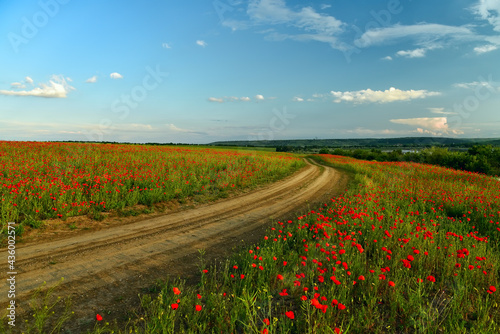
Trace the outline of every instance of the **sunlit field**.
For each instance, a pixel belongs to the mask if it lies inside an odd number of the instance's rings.
[[[406,163],[383,163],[362,161],[337,156],[325,155],[320,158],[354,175],[351,187],[343,196],[332,199],[321,207],[293,220],[276,223],[260,243],[242,251],[220,268],[200,266],[201,280],[198,286],[187,286],[181,281],[171,281],[156,298],[146,296],[142,299],[143,319],[129,325],[129,329],[150,333],[205,333],[212,332],[237,333],[416,333],[426,332],[473,333],[497,333],[500,329],[499,291],[500,239],[500,183],[490,177],[431,166]],[[105,332],[113,327],[104,320],[96,321],[96,332]]]
[[[54,218],[65,219],[72,216],[85,215],[98,219],[103,211],[120,210],[138,204],[147,205],[201,195],[211,199],[228,196],[229,191],[251,187],[276,180],[290,174],[305,165],[301,159],[285,154],[276,155],[272,153],[188,147],[103,144],[52,143],[30,142],[12,142],[0,141],[0,208],[2,225],[10,221],[34,227],[40,227],[43,220]]]

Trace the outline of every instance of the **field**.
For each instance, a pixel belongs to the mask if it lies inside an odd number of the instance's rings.
[[[5,232],[5,222],[12,221],[20,223],[17,235],[21,234],[24,226],[41,227],[44,220],[56,218],[64,219],[79,215],[87,215],[95,219],[102,219],[102,213],[113,210],[120,210],[139,204],[150,206],[155,203],[196,196],[214,199],[227,196],[232,190],[252,187],[279,179],[291,173],[304,165],[301,159],[284,154],[278,155],[262,152],[257,152],[189,147],[56,143],[26,142],[12,142],[0,141],[0,199],[1,229]]]
[[[167,281],[159,294],[142,296],[140,315],[126,323],[108,323],[104,312],[96,314],[94,333],[128,332],[153,333],[233,333],[498,333],[500,329],[500,182],[489,176],[428,165],[411,163],[372,162],[331,155],[316,155],[315,159],[350,174],[352,179],[349,189],[342,195],[294,219],[275,223],[260,242],[237,253],[226,262],[215,266],[207,265],[200,251],[199,284],[187,284],[183,279]],[[226,169],[235,158],[248,168],[248,160],[296,166],[298,161],[291,157],[272,159],[267,154],[247,156],[243,153],[190,150],[180,152],[173,150],[169,154],[179,154],[175,164],[179,170],[173,190],[188,182],[197,184],[193,189],[200,190],[206,183],[178,166],[193,165],[204,170],[202,174],[216,180],[218,159],[223,159]],[[116,157],[112,164],[92,176],[101,175],[107,168],[117,175],[109,178],[102,191],[92,194],[106,199],[107,208],[129,198],[115,191],[117,184],[133,190],[123,179],[131,173],[116,174],[125,154],[138,154],[138,148],[125,146],[119,155],[100,147],[93,160],[87,157],[79,160],[82,165],[103,161],[101,155],[110,154]],[[229,179],[218,182],[219,188],[249,182],[241,177],[229,178],[242,173],[227,173]],[[196,158],[180,158],[190,154],[211,161],[215,170],[194,163]],[[149,156],[157,159],[164,151],[155,149],[140,152],[141,157]],[[61,158],[68,165],[67,147],[61,144]],[[135,190],[126,195],[141,201],[140,192]],[[35,319],[47,317],[42,309],[35,312]],[[52,203],[49,196],[43,207],[50,212]],[[65,198],[66,192],[57,203],[72,203]],[[51,163],[43,163],[47,168],[59,161],[56,157]],[[149,179],[157,180],[156,174],[149,174]],[[96,189],[86,185],[76,189]],[[24,205],[32,211],[37,206]],[[144,162],[136,162],[135,166],[144,166]],[[137,171],[134,180],[140,181]]]
[[[156,298],[143,297],[143,320],[129,327],[148,333],[190,332],[194,333],[217,332],[222,328],[228,333],[411,333],[445,332],[456,333],[497,333],[500,329],[499,291],[500,237],[500,183],[490,177],[432,166],[406,163],[382,163],[361,161],[337,156],[321,156],[324,161],[354,174],[354,184],[344,196],[333,198],[331,202],[294,220],[278,222],[260,243],[239,253],[222,267],[200,268],[202,277],[198,286],[185,286],[182,281],[169,282]],[[110,327],[105,325],[95,332],[103,332]]]

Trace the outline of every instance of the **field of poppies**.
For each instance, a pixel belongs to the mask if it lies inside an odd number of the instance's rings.
[[[314,158],[349,173],[353,179],[346,193],[293,220],[277,222],[259,243],[240,251],[221,266],[206,266],[200,261],[200,282],[190,286],[182,280],[169,280],[158,295],[144,295],[141,300],[142,310],[138,317],[125,324],[108,323],[104,309],[96,315],[94,333],[346,333],[499,333],[500,326],[500,181],[489,176],[428,165],[402,162],[372,162],[331,155],[321,155]]]
[[[488,176],[415,163],[385,163],[362,161],[338,156],[324,155],[316,158],[353,174],[353,183],[345,194],[294,220],[277,222],[259,244],[243,250],[221,267],[200,268],[202,281],[196,286],[189,286],[180,281],[170,281],[156,298],[142,297],[143,317],[125,329],[148,333],[384,333],[498,333],[500,329],[500,285],[500,182]],[[98,314],[95,333],[110,332],[114,326],[106,323],[105,315]]]
[[[24,142],[14,142],[0,141],[0,212],[3,232],[7,221],[19,223],[17,236],[21,233],[23,226],[40,227],[46,219],[86,215],[98,219],[103,211],[120,210],[138,204],[146,205],[200,195],[210,199],[225,197],[232,189],[240,189],[276,180],[290,174],[305,164],[302,160],[290,155],[261,152],[189,147],[99,144]]]

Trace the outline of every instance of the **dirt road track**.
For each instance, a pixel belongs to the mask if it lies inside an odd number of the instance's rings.
[[[263,237],[263,232],[271,220],[290,218],[291,213],[295,214],[300,210],[305,211],[308,203],[318,203],[343,192],[347,183],[347,176],[329,167],[321,167],[311,161],[307,161],[307,166],[290,177],[258,190],[214,203],[129,224],[49,242],[20,245],[16,252],[16,291],[18,323],[23,321],[22,312],[28,310],[26,300],[45,280],[48,286],[56,284],[64,276],[64,281],[56,291],[57,295],[63,297],[71,296],[75,317],[70,326],[71,332],[78,332],[94,322],[96,312],[109,311],[109,318],[120,318],[131,304],[138,304],[138,294],[157,280],[167,277],[189,276],[196,271],[198,249],[205,249],[208,261],[225,257],[243,240],[247,242],[256,242]],[[4,248],[0,253],[0,272],[5,273],[9,271],[7,267],[7,252]],[[0,288],[0,305],[4,310],[7,302],[7,284],[2,284]]]

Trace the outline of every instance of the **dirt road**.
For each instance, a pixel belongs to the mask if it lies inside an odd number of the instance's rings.
[[[268,224],[272,220],[290,218],[290,214],[307,211],[307,203],[316,203],[343,192],[347,183],[347,176],[331,168],[318,166],[313,161],[307,161],[307,166],[290,177],[263,188],[235,197],[202,206],[128,224],[48,242],[19,245],[16,251],[16,296],[18,307],[18,323],[23,321],[21,314],[27,310],[26,300],[45,280],[48,286],[56,284],[64,276],[64,281],[56,291],[57,295],[63,297],[71,296],[75,318],[69,326],[73,332],[86,328],[94,322],[96,313],[106,311],[108,318],[121,318],[131,305],[138,303],[138,294],[157,280],[167,277],[185,277],[196,272],[198,249],[205,249],[207,260],[220,259],[228,256],[234,247],[240,245],[242,240],[253,243],[261,239]],[[7,283],[0,286],[0,305],[4,310],[7,302]],[[7,252],[4,248],[0,253],[0,272],[7,273]]]

